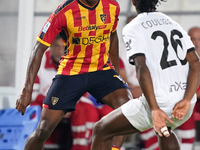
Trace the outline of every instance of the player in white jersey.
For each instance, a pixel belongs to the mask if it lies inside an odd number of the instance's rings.
[[[175,134],[169,129],[174,129],[182,124],[191,116],[196,100],[196,92],[199,81],[200,64],[194,46],[191,41],[190,38],[180,25],[164,14],[156,11],[156,6],[159,0],[132,0],[133,3],[139,15],[123,28],[123,37],[126,44],[127,55],[130,63],[135,65],[139,82],[143,93],[140,98],[131,100],[117,109],[113,111],[94,125],[92,150],[110,150],[113,136],[134,133],[140,131],[144,131],[153,127],[159,138],[159,144],[160,150],[179,150],[180,148],[178,140]]]

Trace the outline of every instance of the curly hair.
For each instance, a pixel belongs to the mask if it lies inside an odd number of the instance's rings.
[[[160,4],[160,1],[167,1],[165,0],[136,0],[137,4],[136,6],[137,10],[139,10],[141,12],[149,12],[153,10],[156,10],[156,6],[159,1]]]

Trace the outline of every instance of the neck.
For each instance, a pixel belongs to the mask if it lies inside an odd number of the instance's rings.
[[[148,12],[145,13],[155,12],[155,9],[151,9],[153,10],[149,10]],[[137,10],[138,15],[140,13],[144,13],[139,10]]]
[[[99,0],[80,0],[87,5],[92,6],[94,6],[97,2]]]

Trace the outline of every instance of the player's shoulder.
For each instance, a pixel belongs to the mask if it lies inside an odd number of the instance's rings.
[[[67,0],[63,2],[62,2],[57,8],[54,12],[54,14],[58,14],[61,10],[66,9],[71,9],[69,8],[73,7],[73,3],[75,3],[78,1],[74,0]]]

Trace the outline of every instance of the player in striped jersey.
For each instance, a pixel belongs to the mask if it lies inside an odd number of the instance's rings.
[[[114,109],[119,107],[130,99],[132,98],[130,91],[127,85],[118,74],[119,68],[118,39],[116,31],[118,21],[118,17],[120,9],[118,3],[114,0],[66,0],[50,15],[37,38],[35,46],[29,62],[25,84],[22,93],[16,102],[16,109],[24,114],[27,106],[30,104],[34,80],[39,69],[42,57],[47,48],[51,45],[57,34],[61,35],[66,44],[67,49],[61,59],[57,74],[53,80],[53,82],[43,102],[43,108],[40,122],[36,130],[27,140],[25,150],[41,150],[44,142],[48,138],[55,127],[64,115],[67,112],[75,110],[76,103],[82,95],[88,92],[100,103],[106,103]],[[124,136],[120,136],[113,140],[113,141],[117,147],[121,147]]]
[[[124,27],[123,32],[123,38],[126,45],[127,55],[129,59],[129,63],[136,66],[137,76],[143,93],[142,96],[137,99],[130,100],[119,108],[113,111],[96,123],[93,132],[93,139],[92,150],[111,150],[112,138],[118,135],[129,134],[147,130],[153,127],[159,138],[159,142],[160,150],[180,150],[180,146],[177,137],[172,130],[184,123],[191,115],[197,99],[196,92],[199,82],[200,62],[194,47],[190,38],[180,25],[165,14],[156,11],[156,7],[159,0],[132,0],[133,3],[138,13],[137,17]]]

